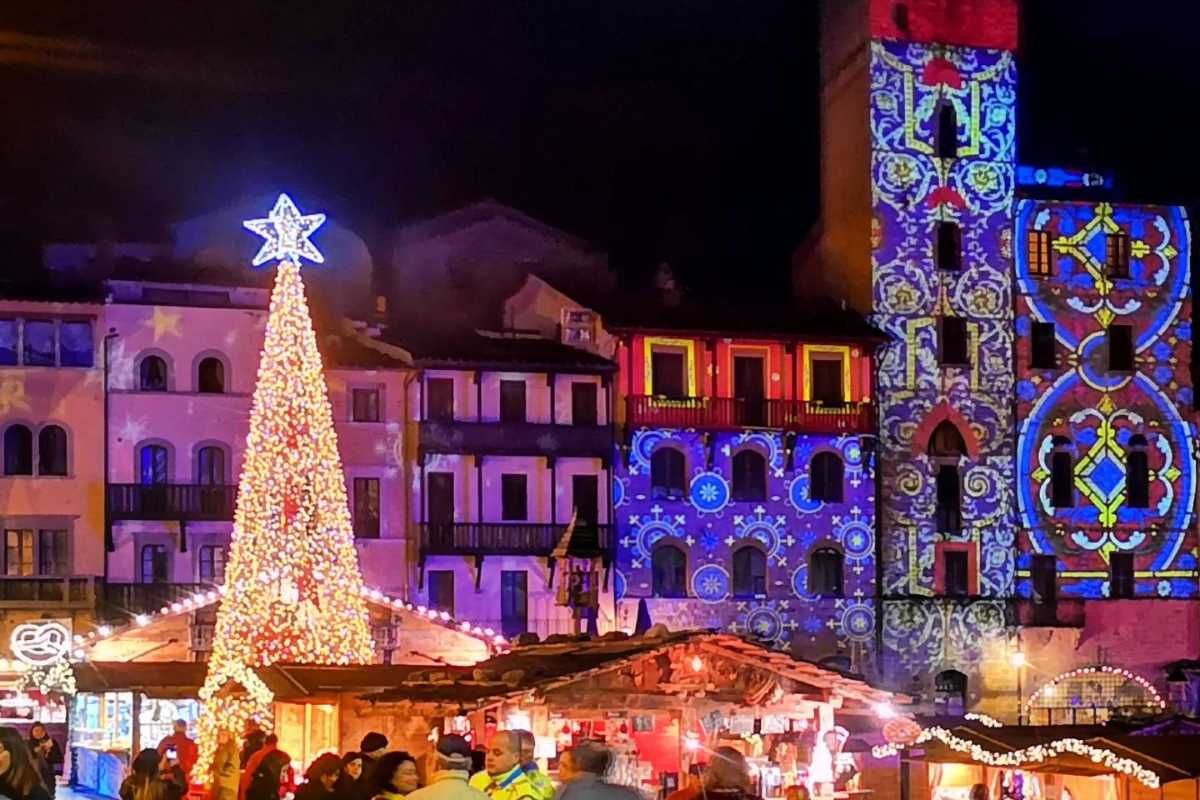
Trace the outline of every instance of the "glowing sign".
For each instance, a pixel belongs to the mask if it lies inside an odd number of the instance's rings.
[[[309,238],[325,221],[326,215],[322,213],[302,215],[288,195],[282,193],[266,218],[243,221],[243,227],[267,239],[251,262],[256,267],[273,260],[286,261],[299,265],[302,257],[316,263],[324,263],[323,256]]]
[[[22,663],[32,666],[42,666],[67,657],[70,651],[71,632],[68,626],[60,621],[23,622],[13,629],[10,639],[10,649],[14,657]]]

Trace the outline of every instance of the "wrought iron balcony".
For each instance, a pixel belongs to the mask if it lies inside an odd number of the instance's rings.
[[[214,585],[198,583],[182,583],[154,582],[152,583],[107,583],[102,586],[103,614],[106,618],[124,620],[138,614],[152,614],[173,603],[198,594],[216,589]]]
[[[451,420],[424,420],[420,426],[420,446],[425,452],[488,455],[568,456],[608,457],[612,452],[613,443],[611,427],[602,425],[557,425],[530,423],[470,422]]]
[[[524,555],[549,556],[557,546],[565,533],[567,525],[562,524],[508,523],[486,523],[424,523],[420,525],[420,546],[422,555],[458,555],[469,556]],[[601,556],[609,552],[612,545],[612,526],[577,524],[571,538],[570,555],[587,558]]]
[[[1024,627],[1043,627],[1082,628],[1085,623],[1085,600],[1076,598],[1065,599],[1060,598],[1055,600],[1037,601],[1030,599],[1020,599],[1016,601],[1018,623]]]
[[[109,514],[111,520],[229,521],[233,519],[236,501],[237,487],[232,485],[171,484],[108,484]]]
[[[95,578],[88,576],[2,576],[0,580],[0,609],[11,609],[31,607],[68,609],[77,608],[93,608],[96,597]]]
[[[627,400],[627,424],[636,427],[715,429],[753,428],[774,429],[803,433],[862,434],[873,432],[873,406],[868,403],[851,403],[829,404],[816,401],[776,400],[750,400],[739,398],[693,397],[687,398],[668,398],[657,396],[629,396]]]

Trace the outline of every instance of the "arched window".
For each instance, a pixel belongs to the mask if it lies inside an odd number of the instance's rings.
[[[935,694],[934,698],[935,712],[940,715],[960,716],[965,713],[967,693],[967,679],[966,675],[956,670],[946,670],[935,675]]]
[[[142,445],[139,451],[139,482],[145,486],[159,485],[168,483],[170,475],[169,452],[165,446],[153,444]]]
[[[1148,443],[1146,437],[1140,434],[1133,434],[1129,440],[1126,453],[1126,502],[1128,507],[1135,508],[1148,508],[1150,504],[1149,489],[1149,476]]]
[[[767,467],[765,457],[757,451],[749,449],[743,449],[735,454],[732,460],[732,493],[734,501],[760,501],[766,499],[766,477]]]
[[[937,133],[936,146],[937,156],[943,158],[953,158],[957,156],[958,138],[958,128],[956,111],[952,102],[945,101],[939,105],[937,116]]]
[[[682,498],[685,494],[685,461],[683,453],[674,447],[664,446],[655,450],[651,457],[651,469],[652,497],[656,499],[671,498]]]
[[[965,442],[958,428],[948,420],[943,420],[935,428],[930,437],[927,452],[930,457],[957,458],[968,454]]]
[[[843,596],[843,561],[842,554],[833,548],[823,547],[815,550],[810,557],[808,577],[808,587],[809,593],[820,597],[833,598],[839,598]]]
[[[654,597],[671,598],[681,598],[686,596],[686,558],[681,548],[668,544],[661,544],[654,549],[652,555],[652,587]]]
[[[218,358],[209,356],[201,360],[198,366],[197,385],[197,391],[203,393],[223,393],[225,389],[225,370],[223,362]]]
[[[32,432],[27,426],[19,424],[13,424],[6,429],[4,435],[4,475],[33,475],[32,439]]]
[[[38,474],[63,476],[67,475],[68,469],[67,457],[68,453],[67,434],[62,427],[55,425],[46,425],[39,431],[38,442]]]
[[[763,552],[756,547],[747,545],[736,550],[733,555],[733,592],[736,597],[754,597],[766,594],[766,558]]]
[[[139,365],[139,388],[143,391],[167,391],[168,375],[167,366],[164,359],[155,355],[149,355],[142,359]]]
[[[959,472],[959,460],[966,455],[965,441],[959,429],[948,420],[943,420],[936,427],[930,437],[927,452],[931,459],[936,475],[936,496],[935,521],[939,533],[960,533],[962,528],[961,513],[961,482]]]
[[[811,500],[818,501],[839,503],[843,501],[843,477],[844,473],[843,462],[836,454],[826,451],[815,454],[810,463],[810,473],[809,496]]]
[[[1055,436],[1053,440],[1053,451],[1051,455],[1051,505],[1055,508],[1068,508],[1073,507],[1074,503],[1073,459],[1071,451],[1071,441],[1065,437]]]
[[[226,483],[225,452],[221,447],[211,445],[198,448],[196,455],[196,483],[205,486],[221,486]]]

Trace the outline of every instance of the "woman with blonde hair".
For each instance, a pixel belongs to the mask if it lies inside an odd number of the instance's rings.
[[[218,745],[213,758],[211,780],[212,800],[237,800],[240,780],[240,755],[238,745],[232,733],[227,730],[220,730],[218,734]]]

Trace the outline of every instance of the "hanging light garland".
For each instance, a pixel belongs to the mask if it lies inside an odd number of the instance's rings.
[[[978,722],[986,727],[993,728],[998,728],[1003,727],[1003,723],[996,719],[988,715],[974,712],[969,712],[964,715],[965,720]]]
[[[1157,706],[1159,710],[1164,710],[1168,707],[1166,702],[1151,683],[1143,677],[1127,669],[1105,665],[1078,668],[1061,674],[1050,680],[1030,695],[1025,704],[1027,710],[1032,708],[1034,703],[1040,698],[1049,694],[1053,694],[1056,688],[1061,683],[1076,678],[1099,674],[1115,675],[1129,681],[1136,683],[1148,696],[1150,704]]]

